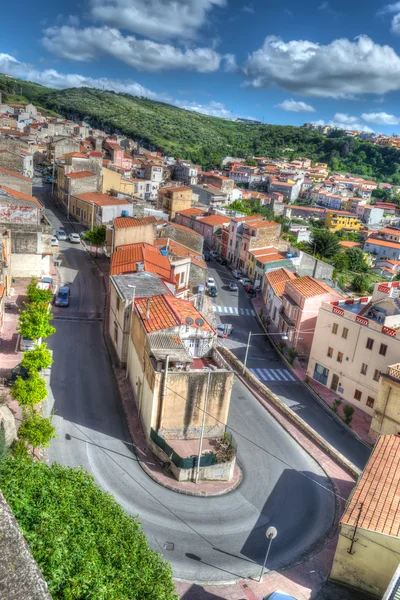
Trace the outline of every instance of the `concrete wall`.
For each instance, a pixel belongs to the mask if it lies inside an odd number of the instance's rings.
[[[126,364],[128,353],[128,346],[130,330],[132,304],[119,298],[115,288],[112,282],[110,282],[110,302],[109,325],[109,335],[121,364]]]
[[[298,275],[301,276],[309,275],[318,279],[324,279],[331,280],[334,269],[332,265],[318,259],[307,253],[300,251],[300,258],[294,258],[293,262],[297,268]],[[296,248],[290,248],[290,251],[293,255],[295,257],[299,252]]]
[[[50,256],[48,255],[43,256],[40,254],[31,254],[25,253],[23,254],[12,254],[13,276],[16,278],[39,277],[50,272]]]
[[[374,412],[369,433],[372,437],[376,438],[380,435],[397,434],[400,430],[400,380],[396,380],[383,373],[381,376],[378,396],[374,408]]]
[[[399,563],[400,543],[400,538],[379,534],[375,532],[359,528],[356,535],[356,541],[353,547],[353,554],[349,554],[350,540],[355,529],[346,524],[342,524],[330,577],[332,580],[377,596],[381,599]]]
[[[199,253],[203,253],[204,238],[200,235],[194,232],[176,227],[171,223],[159,230],[158,237],[167,237],[174,240],[191,249]]]
[[[201,284],[205,284],[208,276],[208,272],[207,268],[203,268],[196,264],[195,265],[192,260],[191,264],[189,276],[189,282],[190,286],[195,287]]]
[[[4,168],[17,173],[24,174],[24,159],[20,153],[14,153],[10,151],[5,151],[7,152],[0,151],[0,167]]]
[[[114,228],[114,237],[112,247],[112,252],[117,246],[142,242],[153,245],[155,237],[155,229],[154,224],[151,223],[133,227],[119,228]]]
[[[103,167],[102,172],[102,188],[101,190],[103,194],[112,189],[120,192],[121,180],[121,174],[117,172]]]
[[[32,181],[26,178],[19,177],[8,174],[0,171],[0,185],[3,185],[12,189],[28,195],[32,196]]]

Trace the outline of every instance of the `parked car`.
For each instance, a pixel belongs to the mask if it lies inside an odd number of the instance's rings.
[[[211,258],[209,254],[207,253],[206,252],[203,256],[205,262],[206,260],[206,262],[210,261]]]
[[[57,246],[59,245],[59,241],[57,237],[56,236],[52,236],[51,242],[51,246]]]
[[[44,180],[45,183],[50,184],[54,181],[53,180],[52,177],[48,176],[50,177],[46,177]]]
[[[70,233],[68,237],[68,241],[71,243],[80,243],[81,239],[79,235],[80,234],[74,233]]]
[[[208,288],[211,286],[217,287],[216,286],[215,281],[213,277],[208,277],[207,282],[207,284],[206,284]]]
[[[70,288],[67,286],[64,286],[60,287],[57,293],[55,300],[55,305],[61,307],[68,307],[70,303]]]
[[[217,289],[215,286],[209,286],[208,291],[209,295],[212,297],[217,297],[218,294]]]
[[[218,256],[215,258],[216,262],[221,263],[223,259],[221,256]]]
[[[232,274],[234,278],[239,279],[242,277],[242,274],[240,270],[238,270],[234,269],[233,271],[232,269]]]
[[[226,259],[225,258],[221,258],[223,259],[220,261],[221,266],[224,266],[228,264]]]
[[[239,282],[245,287],[249,285],[251,285],[251,283],[250,279],[246,277],[243,277],[239,279]]]
[[[216,251],[211,251],[211,253],[210,253],[212,257],[212,258],[216,259],[218,256],[218,252]]]
[[[230,324],[226,324],[222,323],[217,326],[217,336],[220,337],[225,337],[229,336],[232,332],[234,327]]]
[[[20,349],[22,352],[29,351],[35,348],[36,345],[40,345],[41,343],[41,337],[37,340],[21,336],[20,343]]]
[[[235,281],[231,281],[229,284],[229,290],[232,291],[238,291],[238,286],[236,282]]]
[[[19,364],[14,367],[14,368],[11,373],[11,377],[10,378],[7,382],[8,386],[11,387],[13,386],[18,376],[19,376],[24,380],[26,380],[29,376],[28,370],[20,364]]]
[[[37,284],[37,288],[43,290],[53,290],[53,279],[49,276],[44,276]]]
[[[257,292],[257,288],[254,286],[250,284],[245,287],[245,291],[251,296],[256,296]]]
[[[59,241],[65,241],[69,238],[68,237],[66,233],[63,229],[58,229],[56,233],[56,236]]]

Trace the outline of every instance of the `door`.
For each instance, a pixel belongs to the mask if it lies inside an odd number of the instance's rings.
[[[331,384],[331,390],[336,392],[338,387],[339,382],[339,378],[338,375],[334,374],[332,377]]]

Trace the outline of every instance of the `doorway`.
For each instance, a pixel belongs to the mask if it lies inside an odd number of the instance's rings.
[[[331,390],[336,392],[338,388],[339,383],[339,379],[338,375],[334,374],[332,377],[331,384],[330,390],[331,388]]]

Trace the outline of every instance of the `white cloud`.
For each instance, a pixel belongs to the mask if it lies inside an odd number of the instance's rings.
[[[315,122],[316,125],[327,125],[341,129],[350,130],[354,130],[362,132],[372,133],[374,131],[367,126],[361,123],[359,117],[354,116],[350,116],[345,113],[336,113],[333,118],[333,119],[327,122],[320,120]]]
[[[243,71],[246,77],[246,85],[256,88],[266,88],[276,86],[305,96],[343,98],[353,98],[361,94],[383,94],[387,92],[400,89],[400,58],[390,46],[376,44],[368,36],[362,35],[352,41],[347,39],[336,39],[326,46],[305,40],[293,40],[285,43],[280,37],[268,36],[261,48],[250,54],[244,66]]]
[[[252,5],[245,5],[242,10],[245,12],[252,14],[256,13]]]
[[[47,28],[44,32],[43,45],[54,55],[71,60],[80,61],[89,61],[99,57],[107,55],[126,63],[137,70],[156,71],[170,69],[191,70],[199,72],[211,72],[217,70],[221,64],[222,56],[211,48],[197,48],[181,49],[169,44],[165,44],[147,40],[140,40],[132,36],[123,36],[119,30],[107,27],[89,27],[82,29],[67,26],[55,27]],[[234,58],[228,54],[227,63],[231,63]]]
[[[397,3],[390,4],[383,7],[382,9],[378,11],[378,15],[385,16],[383,15],[394,14],[391,23],[391,32],[399,36],[400,32],[400,2],[395,2]]]
[[[366,122],[379,125],[400,125],[400,118],[390,114],[383,112],[377,113],[362,113],[361,118]]]
[[[291,112],[316,112],[314,107],[301,101],[295,101],[292,99],[287,99],[280,103],[274,106],[283,110]]]
[[[400,14],[396,14],[393,18],[391,24],[391,29],[392,33],[397,34],[395,35],[400,35]]]
[[[187,39],[194,38],[201,27],[206,24],[211,10],[215,7],[222,7],[226,6],[226,0],[115,0],[91,0],[91,14],[94,19],[113,27],[125,29],[150,38],[160,40],[182,37]]]

